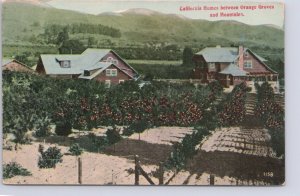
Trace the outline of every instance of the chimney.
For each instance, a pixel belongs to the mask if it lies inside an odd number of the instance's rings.
[[[239,68],[243,70],[244,60],[244,55],[243,57],[244,50],[243,46],[239,46],[238,51],[238,57],[239,55],[238,64]]]

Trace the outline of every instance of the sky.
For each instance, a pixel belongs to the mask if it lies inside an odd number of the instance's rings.
[[[78,11],[91,14],[99,14],[105,12],[120,12],[128,9],[137,8],[144,8],[168,14],[179,14],[192,19],[203,19],[212,21],[221,20],[234,20],[251,25],[271,24],[283,28],[284,26],[284,3],[262,1],[256,2],[234,2],[224,1],[220,2],[190,1],[177,1],[171,0],[167,1],[149,0],[143,1],[121,0],[117,1],[99,0],[52,0],[47,3],[56,8]],[[223,17],[225,16],[220,17],[220,12],[225,13],[242,13],[244,16]],[[202,7],[202,10],[179,11],[187,7],[194,8]],[[221,10],[220,6],[232,6],[239,9]],[[204,10],[204,6],[216,8],[219,10]],[[211,17],[211,14],[214,14],[218,12],[218,17]],[[259,7],[259,5],[265,6],[267,7]],[[244,6],[242,10],[242,6]],[[247,5],[247,9],[245,9]]]

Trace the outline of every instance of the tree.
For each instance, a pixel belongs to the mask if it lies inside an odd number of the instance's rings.
[[[31,64],[30,63],[29,57],[32,55],[31,52],[26,52],[28,51],[24,52],[21,54],[16,55],[15,58],[16,60],[27,65]]]
[[[66,27],[64,27],[63,31],[59,32],[57,36],[56,44],[59,46],[63,44],[65,42],[69,40],[68,28]]]
[[[139,141],[140,139],[140,134],[144,132],[146,129],[150,127],[149,123],[145,120],[139,120],[141,121],[134,122],[130,125],[131,129],[135,130],[133,131],[139,134]]]
[[[64,41],[60,48],[59,49],[59,53],[62,54],[81,54],[86,48],[83,44],[83,43],[78,40],[67,40],[69,41]]]
[[[72,154],[70,155],[77,156],[78,156],[82,154],[83,150],[78,143],[75,143],[71,145],[69,149],[69,152]]]
[[[89,37],[88,40],[88,47],[93,47],[91,46],[97,45],[97,40],[93,37]]]
[[[108,129],[106,133],[108,141],[110,144],[114,144],[114,153],[115,151],[115,143],[116,143],[122,139],[122,138],[119,133],[118,131],[120,130],[115,126],[113,126],[112,129]]]
[[[181,65],[188,66],[192,66],[193,64],[192,57],[193,59],[193,52],[191,48],[189,47],[185,47],[183,51],[183,55],[182,58],[183,64]]]

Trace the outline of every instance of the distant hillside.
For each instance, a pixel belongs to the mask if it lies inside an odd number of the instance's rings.
[[[188,45],[214,45],[219,44],[224,45],[244,43],[249,46],[266,46],[278,48],[283,48],[283,43],[284,31],[268,26],[251,26],[241,23],[233,21],[223,21],[213,22],[202,20],[195,20],[179,17],[176,15],[169,15],[147,10],[139,9],[127,10],[120,15],[108,14],[103,14],[98,16],[46,7],[35,6],[31,4],[15,3],[4,3],[3,8],[3,36],[4,44],[35,44],[34,40],[31,36],[37,36],[43,33],[45,25],[54,24],[59,24],[64,25],[76,23],[99,24],[110,26],[119,29],[122,34],[121,38],[111,40],[117,44],[123,45],[130,44],[141,44],[151,42],[177,44],[181,46]],[[109,37],[98,36],[97,39],[104,39]]]
[[[24,3],[33,5],[37,6],[48,7],[52,7],[48,4],[46,3],[52,1],[50,0],[1,0],[4,1],[6,3]]]

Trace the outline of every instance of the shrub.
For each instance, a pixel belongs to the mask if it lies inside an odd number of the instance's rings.
[[[15,162],[9,162],[11,163],[5,164],[3,166],[3,179],[11,178],[15,176],[28,176],[32,175],[31,172],[30,172],[26,169],[22,167],[22,166]]]
[[[51,122],[49,118],[46,117],[46,118],[37,119],[35,125],[35,135],[38,137],[44,137],[48,135],[49,135],[50,127],[50,122]]]
[[[223,87],[220,83],[219,81],[212,81],[214,82],[210,82],[207,87],[208,87],[213,94],[220,95],[223,91]]]
[[[115,126],[113,126],[112,129],[108,129],[106,133],[108,141],[110,144],[114,144],[121,140],[122,138],[119,133],[119,129]]]
[[[165,166],[168,169],[173,169],[171,168],[182,169],[184,167],[185,161],[185,157],[181,149],[181,145],[179,144],[175,144],[173,147],[173,152],[172,150],[171,154],[166,163]]]
[[[197,152],[196,147],[200,142],[206,136],[210,133],[207,128],[203,127],[197,127],[195,131],[190,135],[186,135],[182,140],[180,143],[176,143],[173,147],[173,150],[171,154],[166,163],[166,168],[170,169],[174,168],[181,169],[183,168],[188,159],[192,158]]]
[[[236,125],[243,121],[245,117],[246,113],[246,109],[245,105],[246,99],[247,86],[243,83],[240,83],[242,84],[236,86],[233,90],[227,97],[220,105],[219,111],[220,111],[218,115],[220,121],[219,123],[224,126],[229,126]]]
[[[55,133],[60,136],[67,136],[72,133],[72,126],[70,122],[58,122],[56,125]]]
[[[134,131],[131,126],[127,126],[129,127],[124,128],[123,133],[124,136],[131,136],[134,132]]]
[[[61,154],[61,150],[56,147],[50,147],[45,151],[43,151],[43,149],[39,147],[39,151],[41,154],[40,158],[39,156],[38,164],[39,168],[53,168],[55,167],[57,163],[62,162],[62,159],[63,155]]]
[[[284,130],[279,130],[271,129],[268,131],[271,137],[271,146],[276,153],[277,156],[279,157],[283,155],[284,155],[285,151],[285,139]]]
[[[257,93],[257,103],[255,109],[255,114],[260,120],[268,130],[269,135],[270,133],[271,139],[271,145],[274,150],[275,151],[277,156],[281,156],[284,155],[285,149],[284,126],[284,109],[280,104],[276,102],[275,97],[275,95],[272,88],[271,88],[270,84],[266,83],[261,84],[263,85],[256,85]]]
[[[115,128],[117,127],[115,126],[114,125],[112,129],[108,129],[106,133],[109,145],[110,144],[114,144],[114,153],[115,151],[115,143],[116,143],[122,139],[122,138],[119,133],[119,129]]]
[[[80,146],[79,144],[75,143],[76,144],[72,144],[69,149],[69,152],[74,156],[78,156],[82,154],[83,150]]]
[[[124,130],[126,131],[122,133],[125,135],[129,135],[128,136],[134,133],[134,132],[139,133],[139,137],[140,137],[140,133],[144,132],[147,129],[151,127],[151,125],[145,120],[142,120],[134,122]]]

